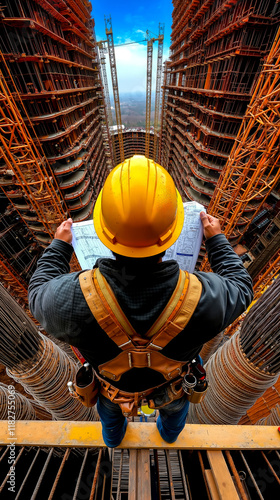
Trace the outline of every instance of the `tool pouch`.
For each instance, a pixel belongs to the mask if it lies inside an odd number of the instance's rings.
[[[73,390],[69,392],[73,397],[78,399],[83,405],[87,407],[91,407],[95,405],[97,401],[98,397],[99,389],[99,384],[97,379],[91,366],[86,362],[78,371],[76,374],[74,383],[73,384]]]
[[[181,381],[182,379],[174,381],[167,386],[154,391],[147,399],[148,401],[148,406],[153,409],[159,409],[171,403],[172,401],[177,400],[184,396],[184,392],[182,388]]]

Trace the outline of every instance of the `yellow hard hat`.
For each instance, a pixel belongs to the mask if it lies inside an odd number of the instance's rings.
[[[146,257],[158,254],[170,247],[180,235],[183,226],[184,212],[182,200],[169,173],[161,166],[144,156],[136,155],[117,166],[110,172],[97,199],[94,210],[94,224],[97,235],[106,247],[118,254],[129,257]]]

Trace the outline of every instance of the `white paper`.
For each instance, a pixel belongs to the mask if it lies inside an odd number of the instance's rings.
[[[168,260],[173,259],[177,261],[181,269],[192,273],[195,267],[202,242],[203,233],[203,229],[200,217],[200,211],[206,212],[204,206],[194,201],[184,203],[184,225],[181,234],[175,243],[167,250],[163,260]]]
[[[80,222],[72,224],[72,236],[73,234],[72,244],[81,267],[84,270],[93,268],[95,263],[98,258],[106,257],[112,258],[114,257],[112,253],[100,240],[97,235],[94,227],[93,220],[88,221]]]
[[[181,269],[186,270],[193,273],[201,245],[203,233],[202,225],[199,213],[206,210],[203,206],[196,202],[184,202],[184,225],[181,234],[175,243],[167,250],[163,260],[168,260],[173,259],[177,261]],[[93,220],[77,223],[73,223],[72,228],[73,239],[72,244],[79,262],[83,270],[92,268],[98,258],[114,258],[112,252],[99,240],[94,227]]]

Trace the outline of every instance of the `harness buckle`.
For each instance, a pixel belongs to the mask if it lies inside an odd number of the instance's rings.
[[[134,367],[138,368],[142,368],[146,366],[151,368],[151,353],[149,352],[143,352],[143,351],[138,353],[136,352],[128,352],[128,360],[129,368],[133,368]]]

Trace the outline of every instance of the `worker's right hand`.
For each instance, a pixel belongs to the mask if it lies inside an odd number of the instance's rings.
[[[222,233],[220,223],[218,219],[204,212],[200,212],[200,217],[202,222],[204,234],[206,239],[208,239],[215,235],[220,234]]]
[[[59,239],[68,243],[71,244],[72,240],[72,236],[71,227],[73,222],[71,218],[68,218],[67,220],[61,223],[58,227],[54,236],[55,239]]]

